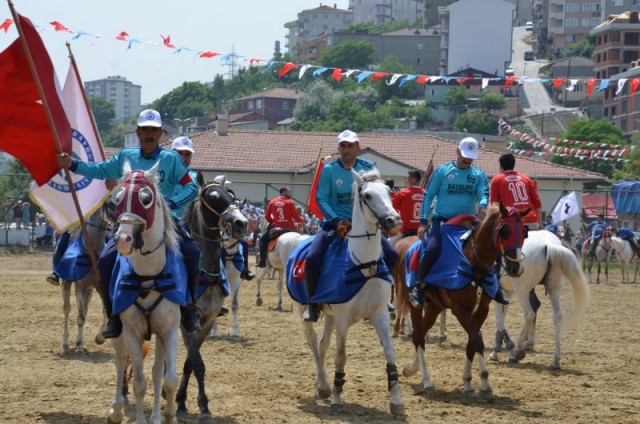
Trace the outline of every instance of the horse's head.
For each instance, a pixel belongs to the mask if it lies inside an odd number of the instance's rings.
[[[522,251],[522,247],[527,236],[527,230],[523,223],[522,217],[528,214],[531,209],[519,211],[512,208],[505,208],[500,202],[499,207],[499,213],[500,217],[496,222],[493,232],[493,242],[495,247],[502,255],[503,268],[509,276],[516,277],[521,276],[524,270],[520,265],[524,258]]]
[[[201,204],[200,212],[204,225],[210,230],[214,230],[219,229],[224,245],[228,248],[233,247],[239,243],[247,233],[248,229],[248,221],[235,204],[235,195],[225,187],[226,178],[221,179],[217,177],[217,179],[207,185],[202,181],[199,200]]]
[[[112,199],[115,206],[115,214],[119,227],[114,237],[117,244],[118,251],[124,256],[131,256],[135,250],[141,250],[144,244],[144,236],[155,236],[148,237],[150,242],[153,238],[156,245],[151,246],[153,252],[165,242],[165,228],[172,223],[167,207],[156,186],[156,176],[159,164],[158,162],[148,171],[136,170],[131,172],[129,163],[126,162],[123,171],[124,177],[113,192]],[[175,247],[173,242],[169,247]]]
[[[375,224],[382,229],[386,230],[389,234],[394,235],[400,230],[402,223],[400,216],[396,210],[392,206],[389,187],[384,183],[376,169],[365,173],[361,175],[356,171],[352,169],[355,184],[354,213],[355,218],[357,207],[369,223]]]

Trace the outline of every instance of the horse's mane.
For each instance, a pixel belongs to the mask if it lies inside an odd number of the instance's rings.
[[[173,252],[180,256],[180,251],[178,247],[178,239],[179,237],[176,226],[172,217],[171,211],[164,199],[163,196],[157,196],[160,200],[163,215],[165,230],[164,238],[166,246]]]
[[[498,203],[493,203],[488,206],[485,217],[483,221],[491,222],[495,222],[501,215],[500,207]]]
[[[363,181],[369,181],[379,179],[381,178],[378,169],[374,167],[374,168],[370,170],[360,174],[362,178]],[[354,181],[352,188],[354,194],[357,194],[357,189],[358,185],[356,181]]]

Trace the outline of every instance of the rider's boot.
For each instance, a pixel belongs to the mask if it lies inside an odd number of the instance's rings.
[[[421,309],[424,303],[423,299],[424,295],[424,291],[426,287],[424,281],[429,271],[429,267],[426,260],[426,255],[422,255],[417,272],[417,284],[413,288],[410,294],[409,300],[412,306],[417,309]]]
[[[245,280],[247,281],[251,281],[255,276],[255,274],[249,270],[248,266],[246,264],[245,267],[241,272],[240,277]]]
[[[494,300],[501,304],[506,305],[508,305],[510,302],[507,294],[503,289],[499,288],[494,298]]]
[[[102,279],[100,279],[99,284],[100,292],[105,312],[108,318],[108,321],[102,334],[104,338],[116,338],[120,336],[122,332],[122,322],[119,315],[112,314],[112,302],[109,293],[109,282]]]
[[[318,277],[317,272],[313,271],[309,272],[307,268],[305,278],[308,297],[309,301],[314,294],[317,283]],[[309,302],[302,316],[304,321],[311,322],[318,322],[318,315],[317,304]]]
[[[199,283],[199,276],[197,275],[189,279],[189,290],[191,298],[191,303],[186,306],[181,308],[182,314],[182,323],[186,332],[189,333],[199,330],[201,326],[197,311],[196,303],[197,299],[197,291]]]

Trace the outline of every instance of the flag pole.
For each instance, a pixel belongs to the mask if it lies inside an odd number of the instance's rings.
[[[44,95],[44,91],[41,82],[35,69],[34,62],[22,29],[19,17],[11,0],[8,0],[8,4],[11,11],[22,46],[37,88],[40,99],[43,105],[45,114],[51,130],[58,154],[63,153],[58,133],[53,121],[46,96]],[[94,251],[92,247],[91,242],[82,212],[69,169],[65,166],[63,169],[69,185],[70,193],[72,197],[76,211],[78,214],[82,232],[86,240],[86,244],[88,249],[90,258],[95,270],[97,271],[97,259]]]
[[[106,160],[106,156],[99,132],[88,99],[75,59],[70,46],[70,42],[66,41],[66,45],[68,49],[70,61],[72,66],[80,88],[86,109],[89,113],[92,127],[95,136],[98,141],[98,145],[102,156],[102,161]]]
[[[421,186],[422,189],[426,189],[426,187],[428,183],[428,179],[430,179],[430,175],[434,172],[433,171],[434,166],[433,161],[436,153],[440,145],[436,145],[432,153],[429,163],[425,172]]]
[[[316,163],[316,170],[314,171],[314,175],[311,182],[315,181],[317,171],[319,162],[322,160],[322,146],[320,146],[318,156]],[[307,202],[307,208],[309,206],[311,202],[311,198],[313,191],[313,187],[310,187],[309,194]]]

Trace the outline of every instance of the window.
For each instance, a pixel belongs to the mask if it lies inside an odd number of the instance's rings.
[[[257,99],[256,102],[256,110],[258,110],[262,109],[263,101],[262,99]]]
[[[565,26],[568,27],[577,27],[578,25],[578,18],[566,18],[565,21]]]
[[[568,43],[575,43],[576,41],[576,35],[574,34],[568,34],[570,35],[565,35],[565,41]]]
[[[282,110],[290,110],[290,108],[289,101],[287,100],[283,100],[282,105]]]
[[[254,102],[253,101],[249,101],[248,103],[247,101],[247,110],[253,110],[254,106]]]
[[[565,7],[565,12],[578,12],[579,10],[579,4],[577,3],[567,3]]]
[[[585,12],[589,12],[591,9],[591,4],[589,3],[586,3],[582,4],[582,11]]]
[[[628,102],[626,100],[621,103],[621,113],[626,115],[628,107]]]
[[[600,18],[592,17],[591,20],[591,26],[594,27],[598,26],[600,23]]]
[[[592,10],[594,12],[599,12],[601,9],[601,4],[599,3],[592,3],[591,11]]]
[[[582,18],[581,21],[581,26],[584,27],[590,27],[591,25],[591,19],[589,18]]]
[[[417,58],[417,63],[418,65],[422,64],[422,59],[421,58]]]

